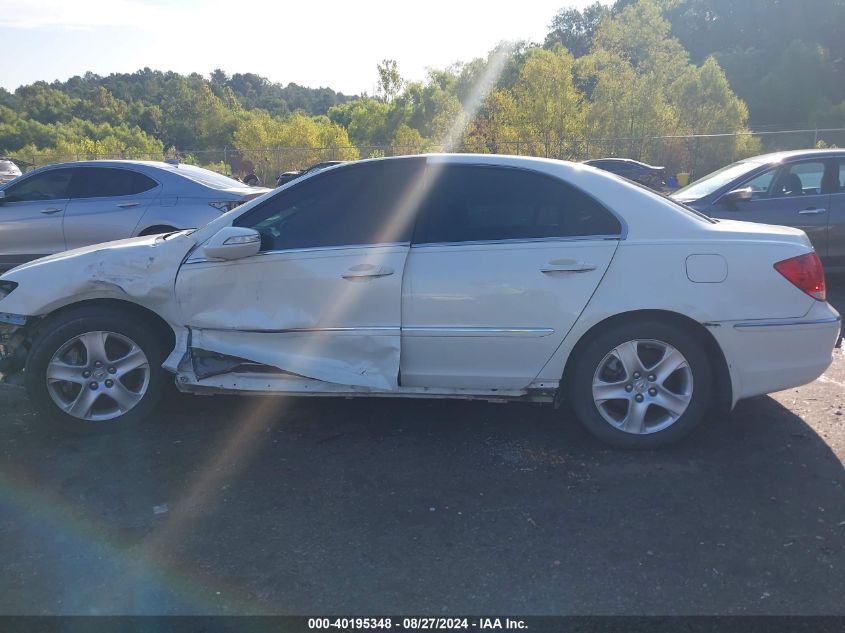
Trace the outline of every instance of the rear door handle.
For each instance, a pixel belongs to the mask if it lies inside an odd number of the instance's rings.
[[[121,203],[117,205],[120,208],[131,208],[139,205],[141,203],[137,202],[124,202],[126,203]]]
[[[798,213],[802,215],[815,215],[825,213],[827,210],[824,208],[808,208],[799,211]]]
[[[571,272],[576,273],[587,272],[595,270],[598,267],[594,264],[586,262],[566,260],[557,260],[548,263],[545,267],[541,268],[542,273],[547,274]]]
[[[393,269],[386,267],[378,267],[368,264],[362,264],[350,267],[347,272],[342,275],[342,278],[349,281],[363,280],[388,276],[394,273]]]
[[[61,209],[63,208],[46,208],[40,211],[43,214],[49,215],[57,213],[63,210]]]

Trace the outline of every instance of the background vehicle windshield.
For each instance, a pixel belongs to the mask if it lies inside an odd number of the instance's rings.
[[[700,199],[714,192],[733,180],[746,174],[759,167],[759,163],[744,161],[726,166],[709,174],[685,187],[678,190],[672,195],[674,199],[687,202]]]

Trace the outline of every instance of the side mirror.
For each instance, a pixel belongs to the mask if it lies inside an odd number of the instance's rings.
[[[4,204],[5,202],[5,192],[4,190],[0,190],[0,205]]]
[[[232,260],[248,257],[257,254],[261,247],[261,237],[258,231],[249,228],[229,226],[221,229],[206,242],[203,247],[203,252],[206,257],[215,259]]]
[[[750,201],[753,197],[753,190],[750,186],[745,188],[737,189],[730,191],[722,196],[719,201],[721,204],[732,205],[738,202]]]

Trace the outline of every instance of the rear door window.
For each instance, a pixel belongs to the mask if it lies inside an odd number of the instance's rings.
[[[70,197],[77,199],[82,198],[117,197],[136,195],[155,188],[158,183],[144,174],[129,169],[96,167],[74,168],[73,181],[70,188]]]
[[[419,215],[414,238],[415,244],[446,243],[621,235],[620,221],[599,203],[575,187],[556,178],[522,169],[488,166],[449,165],[430,167],[429,190]]]

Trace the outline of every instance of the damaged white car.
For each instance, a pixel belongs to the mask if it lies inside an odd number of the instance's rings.
[[[740,399],[811,382],[828,368],[840,329],[840,315],[825,301],[824,272],[805,234],[796,229],[710,219],[634,184],[588,166],[551,160],[485,155],[435,155],[354,162],[304,177],[233,210],[200,229],[120,241],[70,251],[25,264],[0,277],[0,316],[5,354],[0,371],[10,376],[19,371],[42,416],[68,427],[95,429],[138,423],[151,414],[166,381],[174,374],[179,390],[195,393],[269,393],[568,401],[582,423],[598,437],[616,446],[650,448],[677,440],[702,421],[713,407],[730,408]]]

